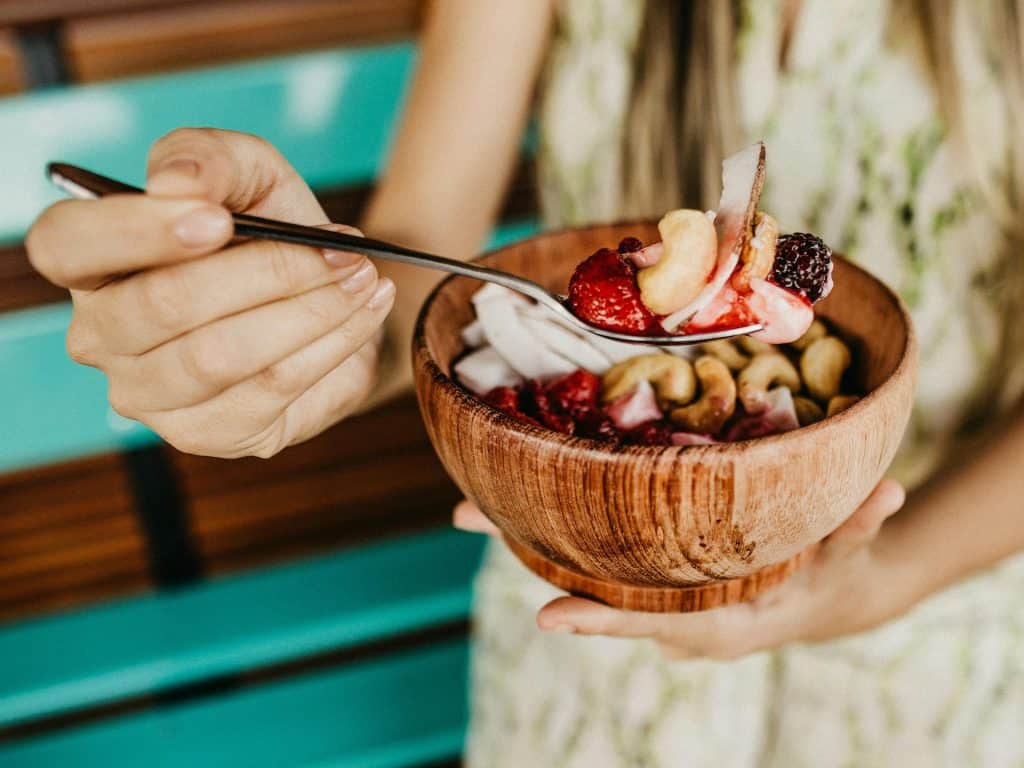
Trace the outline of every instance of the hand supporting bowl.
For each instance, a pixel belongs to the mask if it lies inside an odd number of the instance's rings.
[[[436,452],[458,486],[502,531],[510,547],[529,568],[561,588],[623,608],[647,611],[692,611],[748,599],[785,578],[810,557],[820,541],[843,522],[871,492],[891,462],[910,416],[917,369],[917,349],[909,316],[899,299],[878,280],[842,259],[836,259],[834,292],[815,308],[850,344],[856,362],[849,374],[866,396],[851,408],[814,425],[780,435],[728,444],[686,447],[616,447],[527,425],[487,406],[451,379],[451,366],[465,350],[458,331],[474,318],[470,297],[481,284],[468,278],[448,278],[435,290],[420,314],[413,345],[413,363],[420,408]],[[552,290],[563,289],[576,264],[599,247],[612,247],[626,235],[653,242],[658,230],[649,222],[558,231],[513,244],[481,257],[482,263],[532,278]]]

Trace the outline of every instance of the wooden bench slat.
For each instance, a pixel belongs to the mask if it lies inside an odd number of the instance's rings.
[[[446,530],[399,539],[250,574],[225,578],[181,591],[132,599],[80,612],[4,627],[0,637],[0,726],[155,692],[333,649],[343,648],[462,618],[468,613],[471,581],[483,544],[477,537]]]
[[[461,751],[467,714],[466,698],[468,647],[462,640],[275,684],[201,702],[188,702],[0,749],[0,764],[28,768],[50,768],[57,765],[72,765],[76,768],[163,767],[243,766],[250,768],[277,766],[331,766],[335,768],[404,768],[453,757]]]
[[[422,0],[219,0],[198,5],[184,5],[68,20],[64,27],[64,46],[74,81],[91,82],[154,72],[162,72],[342,45],[364,44],[412,38],[420,20]]]

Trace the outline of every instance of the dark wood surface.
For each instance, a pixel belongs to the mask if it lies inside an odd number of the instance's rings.
[[[130,490],[121,460],[116,456],[103,456],[62,464],[59,468],[45,467],[0,476],[0,619],[64,608],[103,597],[137,592],[150,586],[145,544],[135,516]]]
[[[170,7],[181,7],[200,4],[205,0],[4,0],[0,5],[0,24],[22,25],[58,21],[70,18],[129,11],[147,8]]]
[[[799,556],[841,524],[869,494],[891,462],[909,419],[916,379],[917,349],[906,308],[880,281],[842,259],[835,260],[835,291],[815,309],[855,350],[855,371],[867,394],[848,410],[798,430],[754,440],[695,447],[615,447],[524,424],[485,405],[448,378],[452,363],[465,350],[458,332],[472,317],[470,298],[480,283],[463,277],[446,279],[425,310],[414,343],[414,375],[427,429],[442,461],[457,484],[515,544],[526,564],[556,582],[619,607],[648,612],[703,609],[751,597],[766,583],[786,574],[791,567],[778,565]],[[513,244],[483,259],[486,265],[532,278],[551,290],[563,291],[579,258],[633,235],[648,243],[658,237],[653,225],[634,223],[553,232]],[[674,588],[683,586],[690,597],[683,599]],[[693,599],[693,587],[702,587],[700,599]]]
[[[63,27],[64,46],[73,80],[87,82],[185,68],[342,45],[369,44],[412,37],[418,27],[424,3],[419,0],[221,0],[199,4],[186,3],[68,20]]]

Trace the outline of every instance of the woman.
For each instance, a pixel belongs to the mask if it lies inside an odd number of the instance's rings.
[[[677,3],[667,0],[437,1],[423,39],[421,63],[387,172],[363,225],[372,234],[451,254],[470,255],[491,225],[515,158],[535,79],[541,73],[539,164],[545,217],[550,224],[656,214],[684,203],[714,205],[722,155],[757,137],[767,138],[771,168],[762,204],[787,230],[812,229],[900,289],[914,313],[923,350],[920,394],[896,475],[915,490],[901,514],[902,487],[886,480],[829,542],[811,566],[757,603],[686,616],[634,615],[562,595],[525,572],[498,543],[479,578],[470,764],[482,766],[649,766],[1010,765],[1024,761],[1024,574],[1022,513],[1024,420],[1010,411],[1023,389],[1018,193],[1024,183],[1024,156],[1013,139],[1024,113],[1021,43],[1024,18],[1016,0],[816,0]],[[115,408],[152,426],[180,449],[221,456],[272,455],[390,391],[404,360],[411,320],[433,276],[387,263],[375,269],[354,256],[257,242],[228,248],[227,208],[328,226],[307,188],[273,150],[252,137],[213,131],[181,131],[153,147],[147,198],[60,203],[43,215],[29,236],[30,255],[43,274],[72,289],[76,313],[67,339],[72,357],[105,370]],[[462,504],[456,524],[490,533],[479,511]],[[1004,429],[977,442],[977,426],[997,423]],[[374,386],[379,360],[391,367]],[[391,309],[387,335],[376,333]]]

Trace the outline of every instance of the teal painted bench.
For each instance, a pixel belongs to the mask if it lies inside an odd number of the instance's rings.
[[[444,530],[411,536],[32,621],[0,625],[0,766],[236,765],[416,766],[459,756],[466,719],[467,642],[458,632],[441,641],[363,656],[361,648],[465,622],[470,602],[470,582],[483,546],[474,537]],[[160,135],[180,125],[209,125],[258,133],[277,145],[316,189],[372,181],[380,167],[415,53],[413,45],[401,44],[279,58],[259,63],[30,94],[0,101],[0,146],[19,148],[4,164],[4,185],[0,190],[0,241],[17,242],[40,209],[56,198],[40,173],[47,160],[61,158],[139,184],[148,146]],[[0,472],[154,444],[156,435],[109,410],[103,376],[66,359],[63,339],[70,307],[59,304],[0,314]],[[536,223],[524,220],[498,230],[492,245],[531,233]],[[352,657],[302,670],[303,661],[348,651]],[[254,674],[294,664],[297,669],[254,682]]]

